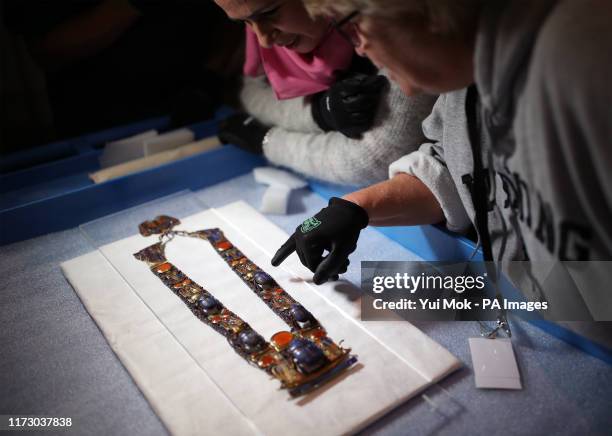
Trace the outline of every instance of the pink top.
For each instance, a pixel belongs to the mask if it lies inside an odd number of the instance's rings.
[[[353,46],[335,30],[330,31],[320,45],[311,52],[306,54],[301,54],[284,47],[276,46],[269,48],[260,47],[256,34],[247,25],[246,30],[246,57],[243,69],[244,75],[256,77],[265,73],[279,100],[309,95],[328,89],[335,81],[335,73],[347,69],[350,65],[354,51]]]

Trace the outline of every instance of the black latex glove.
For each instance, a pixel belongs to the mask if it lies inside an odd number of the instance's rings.
[[[369,218],[366,211],[355,203],[339,198],[334,197],[329,200],[329,205],[297,228],[295,232],[281,247],[274,256],[272,260],[272,266],[279,266],[294,250],[299,255],[300,261],[314,273],[314,284],[322,284],[330,279],[337,279],[338,275],[346,272],[349,263],[348,256],[355,250],[360,231],[368,225]],[[324,250],[328,250],[329,254],[323,258]]]
[[[357,74],[333,84],[328,90],[317,94],[313,96],[311,108],[314,119],[321,129],[325,131],[339,131],[349,138],[357,138],[372,127],[382,94],[388,83],[386,76]]]
[[[218,137],[221,142],[225,144],[233,144],[246,151],[256,154],[263,154],[263,140],[269,128],[264,125],[248,114],[241,113],[230,116],[220,123]]]

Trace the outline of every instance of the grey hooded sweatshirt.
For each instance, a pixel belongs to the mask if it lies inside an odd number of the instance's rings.
[[[416,176],[428,186],[442,206],[449,229],[462,232],[473,224],[477,229],[484,250],[493,260],[501,262],[503,270],[528,298],[536,298],[540,283],[551,271],[542,271],[540,276],[508,262],[512,260],[550,261],[561,260],[612,260],[612,64],[609,60],[612,49],[612,3],[607,0],[487,0],[477,30],[475,58],[475,84],[469,91],[463,90],[441,95],[423,127],[428,141],[416,151],[393,163],[390,168],[391,177],[402,171]],[[609,324],[571,323],[567,326],[609,347],[612,343]],[[597,314],[599,304],[611,305],[611,296],[601,295],[586,300],[590,312]],[[596,279],[599,288],[612,280],[609,272]],[[474,159],[474,153],[479,151],[480,159]],[[484,219],[478,220],[478,210]]]

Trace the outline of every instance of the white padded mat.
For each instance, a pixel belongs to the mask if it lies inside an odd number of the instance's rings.
[[[336,342],[342,340],[359,358],[358,364],[333,382],[305,397],[291,400],[287,392],[279,390],[279,382],[270,378],[262,371],[249,365],[234,352],[223,337],[194,317],[184,303],[163,285],[133,253],[155,242],[155,237],[133,236],[102,247],[97,251],[64,263],[61,268],[109,342],[166,426],[174,434],[302,434],[334,435],[355,432],[459,367],[461,363],[447,351],[409,323],[402,321],[362,322],[358,320],[358,303],[348,301],[344,295],[334,290],[335,284],[315,286],[307,281],[312,275],[293,254],[280,268],[273,268],[268,261],[287,235],[246,203],[239,202],[217,209],[211,209],[183,219],[180,229],[193,230],[220,227],[229,239],[254,262],[267,272],[297,300],[315,315]],[[265,337],[288,327],[231,270],[207,241],[176,237],[166,248],[167,258],[192,279],[208,290]]]

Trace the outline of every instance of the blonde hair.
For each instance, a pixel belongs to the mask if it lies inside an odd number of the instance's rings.
[[[483,0],[303,0],[306,9],[313,17],[323,15],[329,16],[334,15],[344,16],[358,10],[363,16],[374,16],[396,20],[409,16],[425,20],[432,32],[444,34],[461,34],[468,31],[470,26],[474,25],[480,9],[479,7]]]

